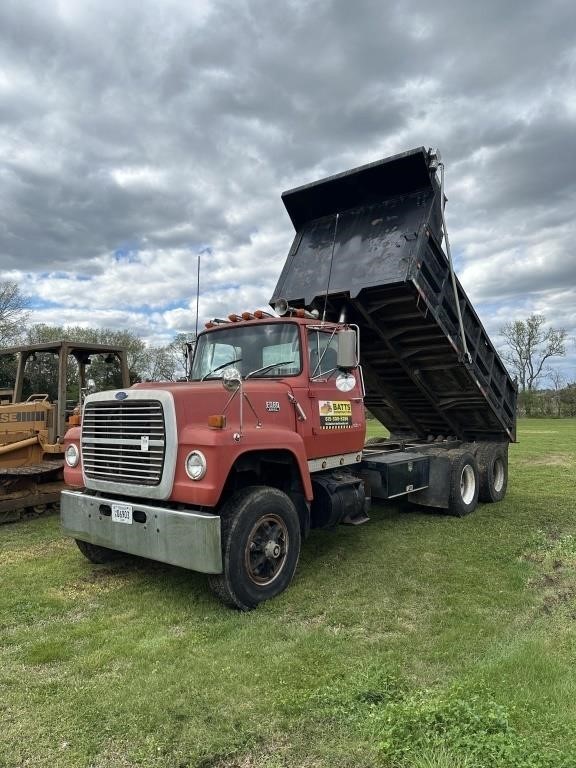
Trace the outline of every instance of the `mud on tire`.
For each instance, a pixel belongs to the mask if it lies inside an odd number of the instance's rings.
[[[300,552],[301,538],[299,517],[294,504],[288,496],[278,489],[264,486],[253,486],[241,490],[232,496],[221,510],[221,524],[223,573],[209,576],[208,581],[212,591],[225,605],[244,611],[251,610],[259,604],[280,594],[291,582],[297,565]]]
[[[479,500],[483,502],[494,503],[502,500],[506,494],[508,478],[508,445],[500,443],[482,443],[479,448],[476,455],[479,469]]]
[[[448,512],[453,515],[461,517],[471,514],[477,506],[479,490],[479,473],[476,459],[470,452],[454,453],[451,459],[449,478],[449,503]]]
[[[92,544],[81,540],[75,539],[75,541],[79,549],[86,558],[91,562],[95,564],[102,564],[114,561],[122,557],[122,553],[102,546]]]

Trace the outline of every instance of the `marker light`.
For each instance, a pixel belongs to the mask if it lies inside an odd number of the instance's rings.
[[[208,426],[215,428],[221,429],[225,428],[226,424],[226,415],[222,414],[218,414],[216,415],[212,415],[208,417]]]

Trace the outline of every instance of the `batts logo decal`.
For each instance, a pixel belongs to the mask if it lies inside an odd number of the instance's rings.
[[[115,393],[115,399],[122,401],[126,399],[128,396],[128,394],[127,393],[123,391],[120,391]]]
[[[324,429],[338,429],[347,428],[352,426],[352,405],[350,401],[325,401],[321,400],[319,403],[320,427]]]

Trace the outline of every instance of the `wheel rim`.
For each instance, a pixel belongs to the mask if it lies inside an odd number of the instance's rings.
[[[493,484],[494,490],[498,493],[501,491],[504,485],[505,473],[504,463],[501,458],[497,458],[494,463],[493,468]]]
[[[252,528],[248,537],[245,549],[245,566],[249,577],[256,585],[263,586],[271,584],[279,575],[285,565],[289,547],[289,536],[286,524],[278,515],[268,514],[260,518]]]
[[[473,501],[476,487],[476,480],[473,468],[470,464],[466,464],[463,468],[461,473],[460,486],[461,498],[464,504],[468,505]]]

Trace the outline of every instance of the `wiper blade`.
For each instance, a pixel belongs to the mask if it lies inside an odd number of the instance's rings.
[[[226,367],[237,363],[242,361],[242,358],[238,358],[232,361],[228,361],[220,365],[210,371],[201,378],[200,381],[203,381],[213,374]]]
[[[276,367],[283,365],[287,365],[294,362],[294,360],[287,361],[282,361],[274,363],[268,365],[250,372],[244,377],[247,379],[259,373],[263,373]]]

